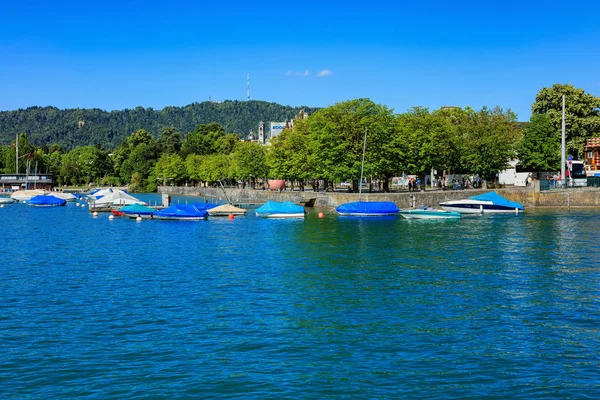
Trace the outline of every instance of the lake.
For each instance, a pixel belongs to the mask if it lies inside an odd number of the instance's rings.
[[[45,209],[16,204],[0,208],[4,259],[0,274],[0,393],[3,398],[53,399],[90,398],[487,398],[600,398],[600,249],[598,237],[600,210],[528,210],[522,215],[469,216],[457,221],[407,221],[400,217],[382,218],[339,217],[331,210],[310,209],[306,220],[268,220],[252,215],[195,222],[137,221],[100,215],[96,218],[75,205]],[[157,195],[144,195],[144,200],[160,201]],[[325,219],[317,218],[317,211],[325,211]],[[196,200],[174,197],[174,202]]]

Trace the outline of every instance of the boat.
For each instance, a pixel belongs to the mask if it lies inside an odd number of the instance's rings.
[[[66,200],[55,197],[51,195],[39,195],[31,198],[27,203],[29,206],[36,207],[45,207],[66,206]]]
[[[207,211],[215,208],[219,206],[219,204],[203,203],[193,203],[194,207],[195,207],[200,210],[204,210]]]
[[[123,190],[115,189],[109,189],[111,191],[101,197],[93,200],[90,207],[90,211],[94,209],[107,209],[107,212],[111,208],[122,206],[135,204],[142,205],[146,205],[146,203],[130,195]]]
[[[519,213],[524,211],[524,207],[522,204],[508,200],[495,192],[489,192],[479,195],[473,196],[463,200],[456,200],[443,202],[439,204],[444,210],[462,213],[470,213],[474,214],[479,213]]]
[[[288,202],[267,201],[265,204],[255,210],[256,216],[266,218],[305,218],[305,212],[304,207]]]
[[[459,212],[447,211],[445,210],[435,209],[427,207],[422,207],[424,208],[404,210],[400,211],[401,216],[407,219],[455,219],[463,217]]]
[[[230,204],[224,204],[207,210],[210,216],[219,216],[240,215],[245,215],[248,210],[241,208],[237,207]]]
[[[10,197],[0,197],[0,205],[9,204],[11,204],[15,202],[15,200]]]
[[[357,202],[353,202],[342,204],[336,208],[336,210],[340,216],[382,216],[397,215],[400,211],[400,210],[395,203],[386,201],[384,202],[363,202],[359,201]]]
[[[68,202],[72,202],[76,201],[77,197],[71,193],[57,192],[50,192],[49,195],[51,195],[60,199],[62,199]]]
[[[48,193],[47,191],[43,190],[20,190],[11,194],[11,198],[14,200],[18,202],[28,201],[34,197],[40,195],[44,195]]]
[[[213,207],[207,210],[210,216],[219,216],[240,215],[245,215],[246,209],[241,208],[234,206],[229,198],[224,186],[220,179],[219,181],[220,185],[227,200],[227,204],[220,205],[216,205]]]
[[[366,147],[367,132],[367,128],[365,128],[361,169],[361,174],[359,188],[359,194],[357,202],[344,203],[336,207],[336,212],[342,216],[356,216],[365,217],[382,216],[397,215],[400,210],[394,202],[384,201],[377,202],[361,201],[362,187],[364,168],[364,163]]]
[[[138,217],[145,219],[151,219],[156,211],[156,209],[142,205],[136,204],[124,206],[117,211],[123,213],[123,215],[134,219]]]
[[[191,221],[202,220],[207,219],[208,215],[208,211],[199,209],[193,204],[187,205],[176,204],[162,210],[160,210],[154,213],[154,218],[162,220],[186,220]]]

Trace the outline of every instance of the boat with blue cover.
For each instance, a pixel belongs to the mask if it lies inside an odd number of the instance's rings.
[[[404,210],[400,211],[401,216],[407,219],[455,219],[460,218],[463,216],[457,212],[435,209],[427,207],[422,207],[424,208]]]
[[[134,218],[140,217],[144,219],[151,219],[156,211],[157,209],[137,204],[131,204],[133,205],[122,206],[119,210],[125,216],[136,219]]]
[[[255,210],[256,216],[260,217],[269,218],[305,218],[305,212],[304,207],[294,204],[290,202],[286,202],[266,201],[268,202]]]
[[[469,199],[448,201],[440,203],[440,205],[444,210],[462,213],[470,213],[474,214],[479,213],[519,213],[524,211],[524,207],[522,204],[508,200],[495,192],[485,193],[467,198]]]
[[[401,210],[392,202],[363,202],[359,201],[357,202],[353,202],[342,204],[335,209],[341,216],[382,216],[397,215]]]
[[[367,134],[367,127],[365,131],[363,143],[363,150],[361,168],[361,174],[359,184],[359,194],[357,202],[346,203],[339,205],[336,210],[340,216],[358,216],[363,217],[382,216],[397,215],[400,211],[396,204],[388,201],[378,202],[361,201],[363,176]]]
[[[176,204],[162,210],[155,212],[153,216],[158,219],[163,220],[184,220],[191,221],[202,220],[207,219],[209,213],[205,210],[197,208],[195,204],[188,205]]]
[[[29,206],[36,207],[45,207],[66,206],[66,200],[55,197],[51,195],[38,195],[31,198],[27,203]]]

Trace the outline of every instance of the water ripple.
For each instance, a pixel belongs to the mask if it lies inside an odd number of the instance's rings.
[[[136,222],[120,219],[94,218],[76,207],[42,210],[16,205],[0,210],[0,223],[7,227],[3,242],[10,255],[2,267],[0,314],[0,392],[6,398],[371,398],[599,398],[598,378],[600,249],[595,236],[600,217],[596,212],[528,212],[524,215],[466,217],[461,220],[423,223],[395,218],[367,219],[339,218],[329,212],[323,220],[310,213],[305,221],[279,221],[259,219],[251,215],[233,220],[217,219],[195,223]]]

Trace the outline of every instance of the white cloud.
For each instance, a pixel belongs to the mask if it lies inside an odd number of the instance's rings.
[[[309,76],[309,71],[308,69],[302,72],[292,71],[287,71],[285,75],[288,76]]]
[[[323,70],[316,75],[321,78],[323,77],[326,77],[332,75],[332,71],[327,69]]]

